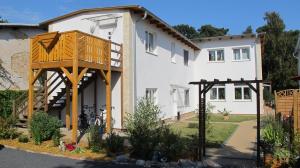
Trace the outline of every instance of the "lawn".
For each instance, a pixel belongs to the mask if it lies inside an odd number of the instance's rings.
[[[228,120],[224,120],[222,115],[220,114],[210,114],[211,118],[210,119],[211,122],[240,122],[245,121],[254,120],[256,119],[256,115],[240,114],[233,114],[229,115],[229,119]],[[198,117],[193,117],[195,118],[189,119],[192,121],[198,121]]]
[[[207,137],[208,146],[214,147],[218,147],[226,141],[232,134],[236,129],[238,125],[233,123],[211,123],[212,127],[211,131],[208,133],[206,139]],[[197,135],[198,133],[198,128],[192,125],[191,124],[190,126],[188,122],[176,122],[171,125],[171,128],[175,131],[180,132],[183,137],[190,137],[190,135]]]

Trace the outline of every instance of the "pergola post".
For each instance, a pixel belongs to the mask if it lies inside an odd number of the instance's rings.
[[[65,115],[66,121],[66,127],[69,131],[70,129],[70,83],[71,82],[67,81],[66,86],[66,117]]]
[[[111,54],[109,51],[109,54],[108,59],[109,61],[107,63],[107,67],[106,80],[107,78],[106,87],[106,114],[107,112],[106,117],[106,132],[109,133],[111,132],[111,124],[112,126],[111,122],[112,118],[111,109],[112,111],[111,106],[111,61],[110,63],[111,58]],[[111,41],[109,44],[109,50],[110,52],[111,48]]]
[[[33,82],[32,82],[34,77],[34,73],[32,69],[30,67],[29,74],[29,81],[28,85],[29,83],[28,96],[28,118],[31,119],[33,114],[33,105],[34,89]]]

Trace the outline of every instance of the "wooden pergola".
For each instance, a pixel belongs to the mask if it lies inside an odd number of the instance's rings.
[[[66,127],[69,128],[72,120],[72,142],[77,142],[78,118],[78,85],[81,80],[88,71],[91,70],[98,72],[105,83],[106,89],[106,131],[111,132],[111,122],[112,118],[111,109],[111,79],[112,71],[116,71],[121,72],[121,78],[122,76],[122,59],[117,60],[111,57],[111,52],[116,52],[122,55],[122,45],[85,33],[74,30],[76,31],[58,32],[54,32],[37,35],[30,40],[29,88],[28,101],[28,118],[30,119],[34,111],[34,85],[38,78],[44,73],[48,71],[53,71],[59,73],[66,86]],[[111,60],[120,62],[118,67],[111,66]],[[116,45],[119,46],[119,51],[112,49],[112,45]],[[72,119],[70,117],[71,112],[70,107],[70,101],[72,100]],[[46,95],[45,100],[45,108],[47,108],[48,101]],[[70,93],[72,90],[72,99],[70,97]]]
[[[203,159],[206,154],[206,141],[205,143],[206,138],[205,125],[206,115],[205,110],[206,112],[206,94],[214,85],[223,84],[243,84],[248,85],[250,89],[256,93],[257,114],[257,142],[256,146],[257,154],[257,167],[261,166],[260,165],[260,94],[261,96],[259,84],[264,82],[261,80],[245,80],[242,78],[239,80],[233,80],[229,79],[221,81],[217,79],[215,79],[212,81],[208,81],[204,79],[202,79],[199,81],[194,82],[190,82],[189,84],[196,85],[198,85],[199,89],[199,130],[198,134],[199,138],[198,147],[198,160],[203,161]],[[255,86],[251,85],[255,83]]]

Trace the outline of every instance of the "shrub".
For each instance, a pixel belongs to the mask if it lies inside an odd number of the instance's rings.
[[[12,112],[12,101],[16,99],[20,96],[27,93],[27,89],[26,91],[20,90],[22,91],[16,90],[1,90],[0,93],[0,116],[4,118],[6,118],[10,116]]]
[[[123,151],[124,138],[120,136],[115,133],[111,132],[108,136],[105,141],[106,143],[106,150],[110,153],[118,153]]]
[[[24,143],[28,143],[29,141],[29,139],[27,135],[20,135],[20,137],[18,139],[19,142]]]
[[[89,127],[88,132],[88,143],[89,147],[92,151],[93,152],[100,152],[100,151],[102,148],[102,137],[100,135],[100,131],[99,131],[101,127],[96,125],[93,125]]]
[[[185,148],[184,140],[181,138],[180,133],[176,133],[171,130],[168,126],[164,126],[161,133],[159,147],[158,149],[161,151],[162,155],[163,156],[167,158],[169,160],[178,160],[182,155]]]
[[[19,135],[19,134],[15,128],[14,127],[14,126],[16,122],[16,121],[13,117],[3,118],[0,115],[0,139],[14,139],[18,137]]]
[[[52,136],[53,144],[55,146],[59,146],[60,145],[60,141],[61,135],[59,129],[55,130]]]
[[[35,143],[36,144],[41,144],[42,142],[43,141],[48,140],[52,138],[54,134],[60,131],[59,129],[62,125],[61,121],[55,117],[52,117],[47,114],[48,113],[42,112],[36,112],[32,117],[32,118],[30,121],[30,132],[32,136]]]

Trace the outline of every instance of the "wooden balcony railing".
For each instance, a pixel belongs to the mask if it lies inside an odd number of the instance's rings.
[[[31,45],[31,62],[33,67],[43,67],[46,63],[48,68],[57,65],[54,63],[63,64],[66,66],[71,65],[72,60],[77,58],[79,62],[79,67],[81,62],[86,65],[86,63],[99,64],[103,65],[103,67],[107,67],[111,65],[113,60],[115,67],[121,67],[122,63],[122,45],[85,33],[74,30],[76,31],[60,32],[54,32],[42,34],[36,36],[32,38]],[[111,52],[118,54],[119,56],[112,58]],[[118,50],[112,50],[111,47],[120,49]]]

